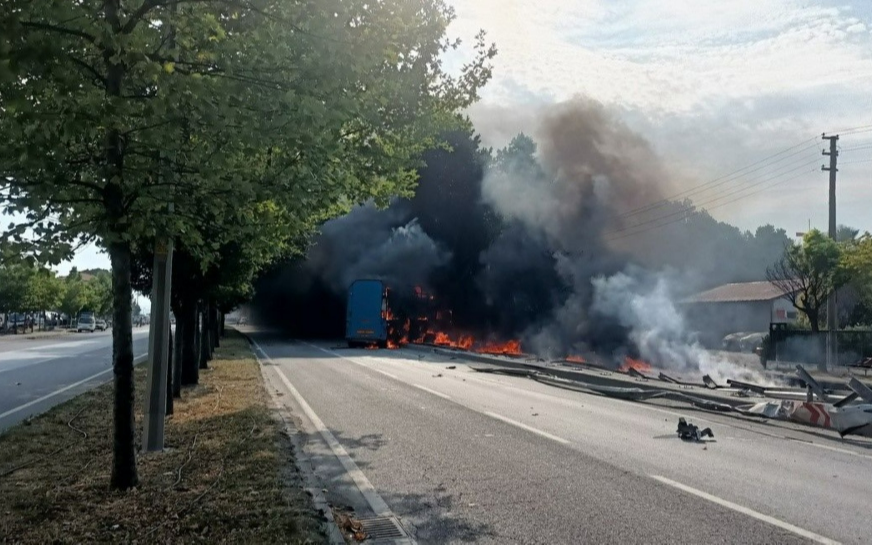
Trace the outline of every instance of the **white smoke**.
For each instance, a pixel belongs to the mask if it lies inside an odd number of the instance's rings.
[[[612,317],[629,330],[629,337],[638,348],[641,357],[655,367],[697,379],[706,374],[722,385],[728,379],[749,381],[769,385],[771,381],[755,370],[747,368],[707,350],[694,339],[675,301],[676,287],[681,279],[666,273],[655,273],[631,266],[625,271],[608,277],[602,276],[592,279],[594,291],[592,310],[606,316]]]

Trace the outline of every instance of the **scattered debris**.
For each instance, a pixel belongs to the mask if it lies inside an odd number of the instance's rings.
[[[706,387],[710,389],[718,389],[723,388],[723,387],[719,385],[708,375],[704,375],[703,378],[703,382]]]
[[[532,413],[531,417],[532,416],[534,417],[538,416],[538,413]]]
[[[356,541],[361,542],[367,539],[367,535],[360,521],[356,520],[350,515],[345,513],[334,511],[335,520],[340,529]]]
[[[432,378],[439,378],[444,376],[440,373],[432,376],[434,377]]]
[[[683,440],[693,440],[698,442],[702,441],[703,437],[715,438],[712,431],[709,427],[701,430],[696,426],[687,422],[682,416],[679,419],[677,430],[678,437]]]
[[[448,366],[447,369],[449,370],[453,370],[457,368],[455,365],[451,365],[453,366]]]

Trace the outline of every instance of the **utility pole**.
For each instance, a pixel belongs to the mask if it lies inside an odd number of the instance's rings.
[[[167,385],[169,349],[168,342],[170,331],[170,322],[169,318],[172,271],[173,240],[169,238],[161,238],[155,243],[153,273],[153,283],[151,295],[152,317],[150,324],[149,347],[150,361],[147,376],[147,391],[143,433],[143,450],[147,452],[164,450],[164,427],[166,412]],[[169,212],[173,212],[173,205],[169,204]]]
[[[829,167],[822,166],[821,170],[829,172],[829,236],[835,241],[837,237],[836,202],[836,183],[838,150],[837,145],[839,139],[839,135],[828,136],[823,133],[822,138],[829,141],[829,151],[823,149],[822,154],[830,158]],[[837,345],[836,331],[838,327],[837,316],[837,298],[835,290],[829,296],[827,302],[827,333],[825,370],[836,365],[838,352]]]

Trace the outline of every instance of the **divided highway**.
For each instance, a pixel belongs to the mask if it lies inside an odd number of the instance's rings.
[[[307,462],[331,504],[353,507],[359,515],[396,516],[419,543],[869,543],[872,538],[868,506],[872,493],[872,442],[797,426],[748,421],[666,405],[644,405],[558,389],[523,378],[477,374],[463,362],[412,349],[389,351],[350,350],[324,343],[292,342],[262,333],[252,333],[270,388],[303,424]],[[674,434],[679,416],[714,430],[716,442],[704,444],[683,443]]]
[[[57,404],[111,379],[112,336],[109,332],[70,334],[54,338],[30,339],[7,337],[0,339],[0,432],[32,415],[40,413]],[[134,354],[139,362],[147,353],[148,328],[136,328],[134,332]]]

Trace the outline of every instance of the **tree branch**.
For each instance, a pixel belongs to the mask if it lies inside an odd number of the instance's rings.
[[[83,31],[68,28],[45,23],[24,21],[20,23],[23,27],[49,31],[82,38],[93,44],[96,42],[96,37]]]
[[[136,26],[148,12],[163,4],[158,0],[143,0],[143,2],[140,6],[128,19],[121,30],[121,34],[129,34],[134,30]]]
[[[102,84],[105,89],[106,86],[106,78],[102,74],[89,64],[82,60],[72,55],[68,55],[68,58],[74,62],[74,63],[88,71],[94,78]]]

